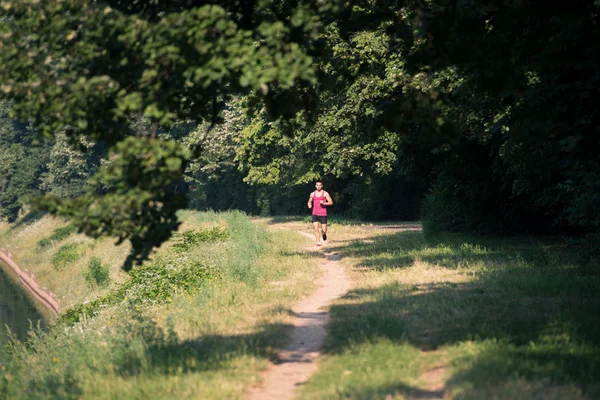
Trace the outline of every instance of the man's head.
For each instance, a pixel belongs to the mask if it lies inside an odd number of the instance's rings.
[[[322,181],[316,181],[315,186],[317,190],[321,190],[323,186],[323,185]]]

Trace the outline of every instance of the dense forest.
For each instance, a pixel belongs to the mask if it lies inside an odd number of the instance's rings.
[[[570,2],[434,0],[303,1],[102,1],[72,0],[3,2],[0,9],[0,218],[15,221],[23,207],[70,217],[79,230],[93,237],[108,235],[133,243],[129,265],[143,259],[178,227],[176,211],[186,207],[221,210],[240,209],[253,214],[304,214],[306,199],[316,179],[322,179],[335,200],[335,213],[369,220],[422,218],[428,230],[510,234],[543,233],[579,235],[595,253],[600,251],[600,116],[595,106],[600,99],[600,1],[576,0]]]

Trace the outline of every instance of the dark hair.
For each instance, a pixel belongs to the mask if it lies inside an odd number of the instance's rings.
[[[316,180],[315,184],[320,183],[322,184],[323,183],[322,180]]]

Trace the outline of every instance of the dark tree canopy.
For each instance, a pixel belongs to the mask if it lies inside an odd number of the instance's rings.
[[[443,1],[398,0],[326,1],[136,1],[33,0],[3,3],[0,30],[0,88],[4,96],[13,101],[12,117],[29,121],[49,139],[63,133],[76,146],[81,138],[112,147],[109,160],[92,177],[85,193],[70,199],[51,197],[33,202],[49,211],[74,217],[78,227],[90,236],[112,235],[131,240],[135,248],[129,261],[139,261],[178,227],[175,212],[186,204],[182,191],[185,171],[190,187],[201,187],[226,176],[236,180],[243,174],[247,183],[299,187],[319,177],[330,177],[346,187],[338,194],[357,204],[371,201],[359,188],[383,192],[387,202],[380,215],[406,198],[412,203],[427,190],[424,206],[428,220],[439,229],[508,232],[538,231],[597,232],[600,228],[599,114],[594,107],[600,99],[600,32],[598,24],[600,5],[594,0],[564,2],[447,0]],[[187,122],[200,128],[174,133],[173,127]],[[222,190],[234,190],[242,203],[238,185],[221,184]],[[224,123],[214,134],[224,135],[222,141],[209,133],[216,123]],[[263,193],[249,191],[259,202]]]

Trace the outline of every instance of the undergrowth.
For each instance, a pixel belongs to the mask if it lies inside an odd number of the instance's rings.
[[[70,243],[60,247],[56,253],[53,257],[51,261],[52,265],[58,270],[62,269],[68,265],[80,259],[84,255],[85,251],[85,245],[81,243]]]
[[[0,362],[0,399],[138,399],[151,397],[165,399],[204,399],[241,398],[249,386],[254,384],[272,356],[272,348],[280,345],[286,339],[288,308],[311,288],[317,273],[317,264],[307,263],[303,257],[288,257],[282,260],[280,254],[298,252],[301,245],[296,233],[279,232],[275,241],[262,225],[253,223],[241,212],[215,213],[182,212],[180,217],[191,232],[174,239],[185,246],[185,252],[168,245],[160,248],[152,260],[126,274],[112,266],[111,286],[103,289],[92,288],[80,297],[78,305],[67,310],[47,332],[37,330],[31,333],[26,343],[12,342],[6,358]],[[68,274],[61,274],[61,280],[80,279],[91,266],[100,267],[102,262],[93,259],[88,263],[73,263]],[[104,261],[110,259],[111,250],[101,243],[89,251]],[[271,281],[283,281],[290,285],[270,285]],[[215,226],[226,226],[226,230],[211,228]],[[95,253],[101,247],[105,253]]]
[[[98,286],[99,287],[104,287],[108,286],[110,279],[109,273],[110,269],[108,265],[104,265],[99,257],[93,257],[90,261],[88,265],[88,269],[84,275],[86,281],[90,287]]]
[[[70,236],[70,235],[76,231],[76,227],[69,224],[67,226],[55,229],[52,235],[46,238],[39,240],[37,244],[39,247],[43,248],[47,247],[55,242],[58,242],[63,240]]]
[[[104,296],[99,297],[86,303],[80,304],[66,311],[59,319],[59,324],[71,325],[82,320],[82,316],[91,317],[97,315],[101,308],[116,304],[124,301],[130,304],[157,304],[173,298],[177,293],[190,293],[193,288],[197,288],[207,282],[218,278],[218,273],[215,269],[208,267],[197,261],[186,261],[181,258],[169,258],[154,263],[150,265],[134,269],[130,273],[131,279],[117,289]]]
[[[187,252],[200,243],[205,242],[221,241],[229,238],[230,234],[224,229],[220,227],[213,227],[215,228],[197,231],[193,230],[189,230],[182,233],[174,235],[174,239],[179,239],[179,242],[175,243],[173,246],[176,252]]]

